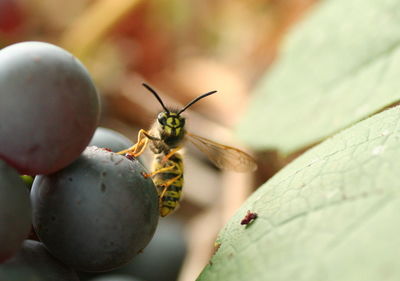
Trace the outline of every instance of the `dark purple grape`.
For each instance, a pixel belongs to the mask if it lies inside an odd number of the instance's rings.
[[[173,281],[178,280],[179,273],[183,264],[186,253],[186,242],[184,233],[183,224],[172,216],[168,216],[160,221],[155,234],[151,241],[141,254],[134,257],[132,261],[125,265],[110,272],[104,273],[94,273],[78,272],[78,275],[82,281],[87,281],[102,280],[101,277],[116,276],[134,276],[142,280],[151,281],[157,281],[161,280],[166,281]],[[157,268],[157,270],[152,269]]]
[[[142,254],[138,255],[127,265],[115,270],[115,273],[133,275],[148,281],[156,281],[160,280],[167,281],[173,281],[177,280],[186,254],[186,243],[184,235],[182,223],[169,217],[160,221],[154,237]],[[152,268],[156,268],[159,270],[152,270]]]
[[[126,149],[132,146],[133,144],[128,138],[121,134],[113,130],[107,128],[99,127],[98,127],[95,132],[92,139],[89,144],[89,146],[97,146],[97,147],[110,149],[111,151],[116,152]]]
[[[148,244],[154,234],[158,221],[158,196],[152,180],[142,175],[145,171],[142,165],[136,160],[132,161],[125,157],[106,150],[94,147],[88,147],[81,156],[69,166],[62,170],[50,175],[36,177],[31,192],[31,198],[33,209],[33,224],[39,237],[53,255],[68,265],[78,270],[85,271],[107,271],[127,263]]]
[[[9,258],[18,251],[23,240],[28,236],[31,225],[31,207],[29,199],[29,193],[27,187],[22,180],[16,170],[7,165],[6,163],[0,160],[0,263]]]
[[[0,96],[0,157],[14,167],[21,173],[30,175],[51,173],[65,167],[78,157],[88,144],[96,128],[99,114],[99,98],[94,85],[88,73],[82,64],[68,52],[56,46],[47,43],[37,42],[23,42],[6,47],[0,51],[0,83],[1,87]]]
[[[141,279],[139,279],[132,277],[128,275],[112,274],[108,274],[103,276],[102,276],[91,279],[89,280],[92,281],[141,281]]]
[[[75,271],[72,270],[50,255],[43,244],[39,242],[31,240],[25,240],[20,250],[13,258],[2,264],[0,264],[0,280],[9,281],[26,281],[30,280],[39,281],[80,281]]]

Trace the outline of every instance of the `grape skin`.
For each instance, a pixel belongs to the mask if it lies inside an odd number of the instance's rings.
[[[16,255],[5,263],[0,265],[0,280],[9,281],[23,281],[27,280],[48,281],[80,281],[75,271],[67,267],[50,255],[43,244],[39,242],[31,240],[25,240],[22,245],[22,247]]]
[[[7,162],[21,173],[31,175],[52,173],[66,166],[78,157],[88,144],[97,126],[100,108],[98,94],[90,76],[83,65],[68,52],[54,45],[41,42],[23,42],[12,45],[0,50],[0,82],[1,86],[0,99],[0,158]]]
[[[102,127],[98,127],[95,132],[92,139],[89,144],[89,146],[97,146],[97,147],[110,149],[111,151],[116,152],[124,150],[132,146],[133,144],[130,140],[123,135],[111,129],[106,128]]]
[[[37,176],[34,181],[31,192],[31,198],[33,209],[33,224],[39,237],[53,255],[68,265],[78,270],[95,272],[111,270],[128,262],[149,243],[154,233],[158,222],[158,199],[156,189],[151,179],[145,179],[142,174],[145,170],[137,160],[131,160],[121,155],[94,147],[88,147],[82,155],[74,163],[62,170],[47,176]]]
[[[4,162],[0,160],[0,246],[0,263],[12,256],[20,247],[22,242],[27,236],[29,232],[31,224],[31,207],[29,197],[29,193],[26,186],[15,169],[9,166]]]
[[[81,155],[90,140],[95,141],[93,134],[97,126],[99,114],[99,98],[91,78],[81,63],[65,50],[47,43],[37,42],[23,42],[0,50],[0,81],[2,88],[0,95],[0,156],[7,164],[0,161],[0,262],[7,261],[0,269],[0,277],[4,265],[19,264],[21,250],[30,253],[32,248],[45,249],[42,243],[32,241],[21,243],[28,235],[32,221],[39,237],[53,255],[66,265],[85,271],[107,271],[128,262],[149,243],[158,224],[158,203],[157,192],[151,179],[145,179],[142,174],[145,170],[138,161],[97,148],[89,148]],[[42,270],[43,264],[38,263],[42,258],[36,255],[37,259],[24,259],[23,266],[29,268],[26,277],[17,280],[30,280],[30,274],[39,280],[78,280],[74,277],[46,279],[50,273]],[[112,150],[117,151],[130,147],[132,142],[110,130],[106,141]],[[27,189],[18,174],[36,175],[31,194],[33,215]],[[10,206],[21,208],[11,210],[12,219],[4,219]],[[12,198],[8,195],[17,191],[26,195]],[[8,176],[13,180],[8,185]],[[11,221],[15,225],[5,225]],[[13,170],[11,174],[7,169]]]

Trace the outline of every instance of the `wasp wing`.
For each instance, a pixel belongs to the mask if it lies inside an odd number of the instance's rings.
[[[193,144],[209,158],[211,162],[217,166],[218,168],[230,170],[238,172],[249,172],[257,170],[257,165],[255,161],[251,156],[244,152],[238,149],[233,147],[220,144],[210,140],[191,133],[186,133],[186,139],[193,143]]]

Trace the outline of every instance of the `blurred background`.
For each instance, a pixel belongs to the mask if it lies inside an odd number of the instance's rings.
[[[254,87],[259,79],[279,56],[279,46],[287,31],[300,20],[316,0],[255,0],[239,1],[217,0],[69,0],[0,0],[0,48],[18,42],[31,40],[48,42],[61,46],[79,58],[87,68],[95,81],[102,99],[102,113],[100,126],[116,130],[135,142],[139,128],[148,129],[161,107],[152,95],[140,85],[145,81],[157,90],[166,104],[181,106],[203,93],[218,89],[218,94],[207,98],[196,104],[186,112],[188,131],[221,143],[232,145],[252,153],[259,160],[259,170],[254,174],[238,174],[220,171],[213,167],[202,154],[190,146],[185,149],[185,178],[184,195],[180,209],[168,218],[162,218],[153,242],[131,264],[115,273],[131,276],[143,281],[162,280],[173,280],[186,281],[195,280],[213,252],[216,235],[223,225],[253,190],[276,172],[286,162],[272,152],[252,151],[236,141],[234,135],[235,125],[244,113]],[[151,156],[148,152],[142,161],[148,166]],[[82,273],[82,280],[89,280],[95,276]]]

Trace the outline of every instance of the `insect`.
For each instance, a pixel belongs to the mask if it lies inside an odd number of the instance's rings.
[[[174,211],[179,204],[183,183],[183,167],[182,156],[179,151],[183,146],[186,141],[190,141],[201,151],[218,167],[222,169],[227,169],[239,172],[248,172],[256,170],[257,166],[254,159],[249,155],[242,151],[236,148],[220,144],[210,140],[188,132],[185,129],[185,119],[181,114],[188,108],[201,99],[216,93],[218,91],[212,91],[204,94],[194,99],[181,109],[177,109],[167,108],[155,90],[143,82],[142,85],[153,94],[163,108],[150,130],[147,131],[143,129],[139,130],[137,143],[128,149],[118,152],[120,154],[125,154],[136,157],[140,156],[148,145],[155,156],[153,162],[153,172],[143,176],[152,178],[158,190],[160,210],[160,215],[165,216]]]
[[[254,212],[250,212],[248,209],[247,213],[243,219],[242,218],[241,225],[247,225],[251,223],[252,223],[256,218],[257,220],[258,214]]]
[[[152,168],[154,172],[150,174],[145,174],[145,178],[151,176],[156,187],[159,195],[160,216],[164,217],[169,214],[178,207],[181,196],[183,184],[183,168],[182,155],[179,153],[174,153],[166,160],[163,159],[165,155],[160,154],[155,157]]]

